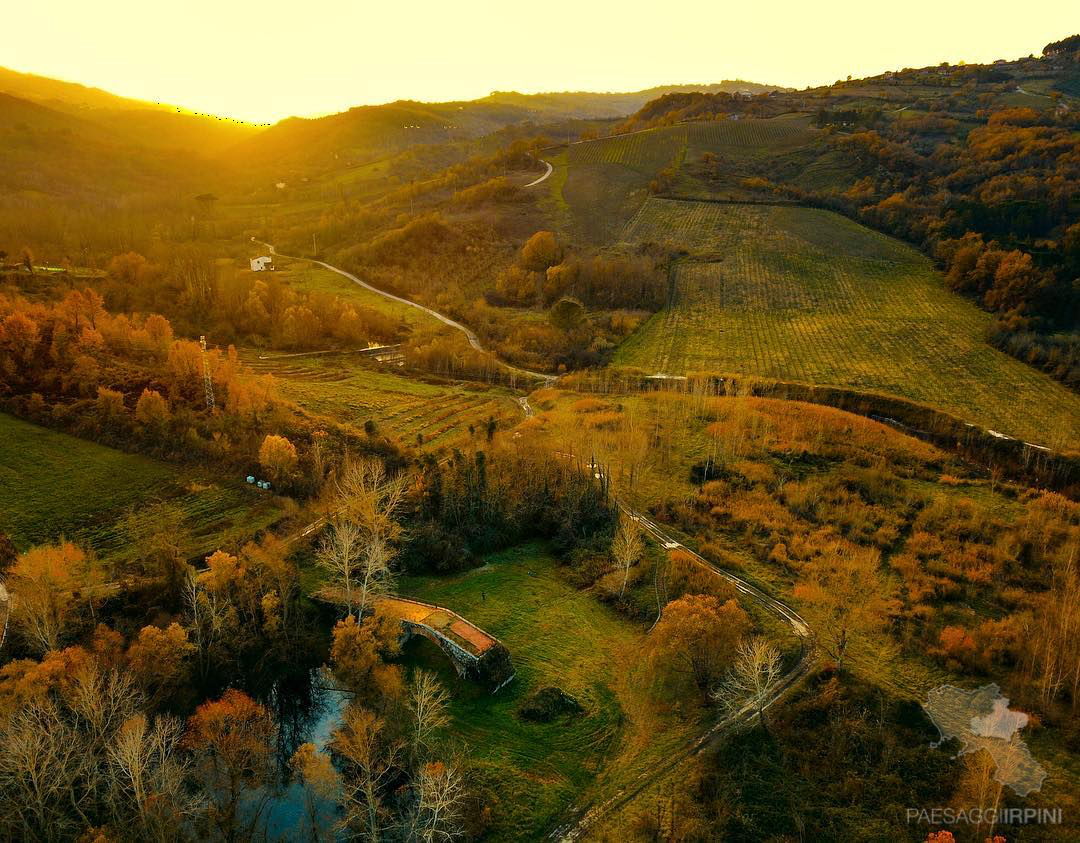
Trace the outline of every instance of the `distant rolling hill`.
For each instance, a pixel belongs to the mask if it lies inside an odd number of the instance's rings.
[[[213,154],[236,144],[259,131],[259,127],[210,115],[196,114],[175,106],[121,97],[99,89],[65,81],[0,68],[0,92],[60,113],[77,117],[89,124],[100,126],[126,142],[159,149],[188,149],[204,154]]]
[[[659,86],[635,92],[611,92],[607,93],[587,92],[568,92],[525,94],[514,92],[494,92],[478,102],[488,102],[520,106],[536,119],[555,120],[570,118],[620,118],[633,114],[650,102],[667,94],[685,92],[717,93],[739,91],[748,91],[755,94],[770,91],[787,89],[739,80],[726,80],[715,84]]]
[[[665,86],[632,93],[573,92],[530,94],[497,91],[479,100],[439,103],[405,101],[356,107],[340,113],[318,118],[289,118],[237,145],[228,156],[247,167],[278,166],[280,176],[299,171],[318,172],[390,155],[418,146],[479,138],[515,124],[535,123],[539,125],[574,119],[616,119],[630,115],[655,98],[675,91],[699,91],[707,93],[742,90],[758,93],[775,89],[769,86],[740,81],[727,81],[712,85]]]
[[[219,173],[220,167],[202,156],[186,150],[169,150],[144,144],[122,125],[94,119],[88,114],[67,113],[5,93],[0,94],[0,205],[31,203],[61,199],[68,201],[115,202],[124,194],[200,190],[211,172]]]
[[[0,184],[17,203],[51,197],[111,201],[125,194],[167,191],[172,195],[208,191],[226,192],[242,183],[271,182],[336,171],[415,149],[472,141],[511,127],[551,125],[561,121],[622,119],[661,95],[679,91],[721,92],[744,89],[756,93],[774,88],[738,80],[709,85],[664,86],[631,93],[570,92],[534,94],[495,92],[479,100],[441,103],[406,101],[357,107],[320,118],[289,118],[267,128],[185,111],[179,107],[125,98],[97,88],[0,68]]]

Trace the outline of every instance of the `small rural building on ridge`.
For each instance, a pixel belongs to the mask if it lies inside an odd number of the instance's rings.
[[[260,256],[250,260],[250,265],[251,271],[256,271],[272,270],[274,269],[272,256]]]

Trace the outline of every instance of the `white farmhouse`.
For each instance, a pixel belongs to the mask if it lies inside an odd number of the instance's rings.
[[[255,272],[274,269],[272,256],[260,256],[250,260],[250,270]]]

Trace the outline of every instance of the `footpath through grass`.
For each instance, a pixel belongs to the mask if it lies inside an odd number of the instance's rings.
[[[641,648],[645,632],[590,595],[571,586],[549,552],[541,546],[528,545],[490,556],[485,567],[449,577],[410,577],[402,581],[400,593],[453,609],[498,638],[509,648],[517,674],[514,681],[495,696],[457,677],[445,656],[427,640],[412,641],[405,656],[410,665],[436,670],[453,695],[450,739],[458,741],[479,772],[477,784],[485,789],[492,805],[492,826],[486,840],[539,840],[567,809],[587,794],[600,799],[634,777],[644,763],[663,758],[688,738],[696,722],[662,712],[650,693],[651,684]],[[543,725],[518,718],[517,709],[537,690],[554,685],[575,696],[585,709],[583,714]]]
[[[673,305],[657,314],[618,349],[614,362],[669,374],[709,371],[840,386],[895,395],[936,406],[977,425],[1053,448],[1076,448],[1080,443],[1080,397],[1047,376],[990,347],[983,338],[990,316],[948,290],[927,259],[908,246],[828,211],[806,208],[691,202],[651,198],[622,233],[627,242],[662,241],[684,248],[693,256],[678,266]]]
[[[202,472],[181,469],[157,460],[116,450],[0,414],[0,529],[8,533],[21,551],[32,545],[55,541],[61,537],[88,545],[105,561],[119,561],[128,554],[120,522],[129,510],[162,501],[179,506],[194,537],[188,551],[192,556],[241,539],[274,521],[281,515],[272,497],[245,486],[241,481],[225,483]]]

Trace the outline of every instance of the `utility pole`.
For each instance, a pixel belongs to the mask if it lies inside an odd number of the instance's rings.
[[[312,235],[313,249],[313,256],[317,257],[316,235],[314,231]]]
[[[205,336],[200,336],[200,344],[203,367],[205,399],[208,412],[213,413],[215,406],[215,401],[213,389],[213,385],[208,358],[206,342]]]

